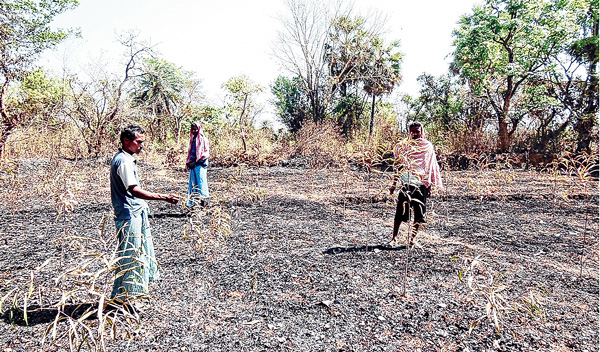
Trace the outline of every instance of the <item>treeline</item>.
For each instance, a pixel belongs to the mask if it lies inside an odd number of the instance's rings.
[[[232,160],[257,158],[268,159],[268,154],[289,155],[335,156],[389,148],[409,120],[418,119],[425,123],[429,137],[449,155],[490,152],[593,153],[598,146],[598,0],[488,0],[460,18],[453,33],[454,43],[453,60],[447,74],[437,77],[424,73],[418,78],[422,88],[417,96],[399,96],[395,91],[402,79],[400,43],[384,39],[385,21],[379,15],[361,16],[350,4],[338,3],[330,7],[313,0],[284,0],[287,11],[282,17],[274,52],[285,73],[264,88],[245,75],[231,78],[221,86],[227,97],[221,106],[207,105],[198,75],[165,60],[135,35],[126,34],[120,38],[125,58],[116,72],[109,72],[101,61],[91,65],[87,76],[66,71],[60,78],[35,65],[41,53],[77,33],[67,30],[51,30],[50,23],[55,16],[78,5],[76,0],[35,1],[11,0],[0,2],[0,68],[3,80],[0,95],[0,152],[17,156],[48,153],[51,148],[61,156],[77,158],[104,155],[114,150],[120,126],[133,121],[142,124],[151,136],[154,148],[172,153],[183,150],[190,121],[202,120],[213,142],[214,155]],[[267,122],[256,125],[264,108],[257,97],[265,91],[270,92],[279,122],[286,127],[277,131]]]

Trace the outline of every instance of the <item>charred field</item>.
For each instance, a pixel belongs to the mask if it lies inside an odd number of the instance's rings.
[[[84,350],[144,351],[597,351],[599,339],[598,182],[565,175],[522,170],[443,171],[446,189],[435,192],[428,202],[427,226],[418,235],[418,247],[384,247],[390,238],[395,204],[388,192],[391,174],[365,171],[357,168],[316,169],[278,166],[274,167],[208,168],[212,197],[207,212],[199,214],[159,202],[150,203],[152,229],[162,278],[150,286],[150,297],[137,314],[139,319],[115,327],[114,333],[100,342],[98,321],[94,314],[78,322],[90,330],[80,341]],[[0,351],[69,351],[69,321],[57,322],[55,339],[47,333],[61,307],[56,304],[64,293],[79,290],[65,305],[99,305],[98,294],[109,294],[112,278],[108,271],[97,277],[92,290],[81,277],[81,263],[93,253],[111,250],[97,238],[109,238],[114,234],[108,185],[108,166],[102,163],[55,161],[40,164],[25,160],[4,167],[1,176],[3,198],[0,221],[0,293],[4,298],[0,328]],[[142,163],[141,170],[145,189],[167,192],[185,192],[187,177],[182,170]],[[206,232],[201,238],[190,235],[192,221]],[[23,307],[30,312],[26,322],[23,318]]]

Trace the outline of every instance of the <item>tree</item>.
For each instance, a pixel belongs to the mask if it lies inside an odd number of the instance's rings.
[[[352,17],[348,15],[334,18],[328,34],[328,40],[325,44],[325,59],[328,65],[328,76],[326,80],[327,84],[325,91],[327,101],[332,103],[332,114],[340,127],[343,135],[348,136],[350,132],[360,126],[361,118],[365,109],[365,103],[364,92],[361,87],[368,73],[366,69],[368,60],[371,58],[372,52],[371,42],[374,35],[366,26],[366,20],[361,17]]]
[[[483,128],[483,120],[474,121],[468,118],[469,110],[465,97],[469,95],[465,93],[468,88],[461,85],[449,74],[438,77],[423,73],[416,79],[421,85],[418,98],[416,100],[415,119],[426,121],[442,131],[456,132],[460,129],[467,129],[471,130]]]
[[[327,118],[333,118],[342,129],[342,133],[347,135],[363,122],[367,93],[371,98],[371,120],[374,119],[375,98],[391,91],[400,78],[399,67],[401,55],[394,50],[398,47],[397,41],[387,46],[379,36],[386,22],[376,13],[368,17],[353,15],[352,3],[338,1],[334,4],[305,0],[286,0],[289,16],[281,18],[284,30],[279,33],[279,40],[274,52],[285,70],[291,73],[292,77],[298,77],[300,87],[308,103],[306,114],[318,123]],[[372,122],[370,126],[372,132]]]
[[[75,77],[71,77],[68,82],[72,96],[72,101],[69,105],[66,112],[67,116],[73,120],[78,128],[85,144],[89,155],[98,156],[102,151],[103,143],[119,129],[118,123],[128,118],[121,112],[128,90],[128,85],[131,79],[138,77],[142,74],[138,65],[145,55],[151,55],[152,48],[143,43],[138,42],[136,33],[127,33],[118,40],[126,47],[125,59],[122,76],[116,77],[106,72],[100,72],[94,75],[90,81],[83,81]]]
[[[278,117],[281,123],[283,123],[291,133],[296,133],[302,126],[303,122],[307,119],[309,106],[306,98],[300,86],[301,84],[301,79],[297,77],[293,79],[289,79],[283,76],[279,76],[271,86],[271,91],[274,96],[273,103],[277,109]]]
[[[325,59],[325,49],[333,18],[342,17],[342,13],[349,13],[348,7],[342,6],[343,0],[339,0],[332,4],[313,0],[283,0],[289,11],[288,16],[281,19],[283,30],[278,32],[278,40],[273,52],[279,60],[283,68],[294,77],[298,77],[301,81],[301,86],[308,100],[310,108],[308,113],[316,123],[324,120],[329,102],[326,97],[328,93],[327,86],[329,82],[327,82],[329,68]]]
[[[67,96],[66,95],[67,88],[61,80],[57,78],[48,76],[44,70],[40,69],[35,69],[22,80],[19,85],[15,87],[14,92],[10,94],[11,98],[8,105],[8,111],[9,115],[24,114],[28,124],[38,123],[42,125],[61,125],[63,121],[58,118],[61,114]]]
[[[245,124],[252,123],[257,112],[260,111],[260,107],[256,101],[256,94],[261,92],[265,89],[261,85],[254,83],[250,78],[245,75],[233,77],[226,82],[221,87],[227,91],[227,96],[229,111],[235,115],[237,115],[237,122],[240,126]]]
[[[184,85],[182,93],[182,99],[173,116],[175,124],[176,138],[177,143],[179,143],[182,126],[185,120],[195,117],[194,112],[199,109],[206,112],[207,107],[200,107],[201,103],[204,99],[204,95],[202,91],[202,83],[200,79],[194,78],[194,72],[184,71]],[[204,119],[210,121],[210,120],[211,119]],[[205,113],[204,116],[208,116]],[[209,113],[208,117],[211,117]]]
[[[559,102],[564,113],[564,122],[557,128],[549,133],[547,139],[552,140],[557,135],[572,125],[577,135],[577,142],[576,151],[580,153],[585,152],[589,154],[591,150],[591,140],[598,137],[592,131],[597,124],[599,80],[597,70],[599,57],[598,22],[598,0],[586,0],[584,1],[572,1],[567,9],[575,15],[576,23],[578,27],[577,34],[572,40],[566,43],[562,51],[557,55],[553,55],[551,59],[556,69],[548,75],[544,83],[548,84],[547,95]]]
[[[15,128],[22,124],[28,115],[22,112],[9,112],[6,105],[7,94],[9,85],[14,81],[22,80],[30,71],[33,64],[44,50],[55,46],[67,37],[70,32],[63,30],[52,30],[49,25],[55,16],[77,6],[78,0],[5,0],[0,3],[0,69],[2,77],[2,84],[0,90],[0,114],[2,130],[0,136],[0,157],[3,153],[6,141]]]
[[[568,1],[527,0],[487,0],[483,6],[476,6],[471,15],[462,16],[458,28],[453,32],[455,49],[454,54],[454,64],[462,77],[471,81],[474,89],[474,93],[486,97],[494,113],[497,122],[499,149],[503,151],[509,147],[511,137],[522,120],[529,112],[518,103],[528,100],[520,98],[528,83],[550,70],[549,61],[573,35],[573,19],[565,9]]]
[[[348,95],[347,89],[351,85],[363,80],[368,73],[365,69],[372,54],[373,34],[366,27],[366,20],[360,16],[355,18],[346,16],[333,18],[331,27],[328,35],[328,39],[325,45],[325,59],[328,66],[329,82],[328,93],[331,97],[338,92],[344,97]]]
[[[255,83],[245,75],[240,75],[242,76],[233,77],[223,84],[221,87],[227,91],[227,110],[231,113],[229,114],[237,115],[237,122],[239,125],[244,151],[247,151],[245,135],[245,128],[248,124],[252,124],[256,115],[261,109],[260,105],[255,100],[256,94],[261,92],[265,89],[258,84]]]
[[[384,46],[383,41],[378,37],[372,37],[372,54],[365,67],[366,72],[363,89],[372,97],[371,113],[369,127],[369,136],[372,136],[373,129],[376,97],[392,92],[395,85],[401,81],[400,68],[400,64],[402,57],[401,52],[394,52],[399,46],[399,42],[393,42],[387,46]]]
[[[572,33],[562,45],[550,58],[547,69],[544,74],[533,77],[525,87],[526,94],[523,100],[529,110],[530,127],[535,130],[530,147],[537,151],[550,151],[557,152],[565,148],[560,137],[573,130],[577,139],[577,144],[575,148],[576,152],[591,152],[590,142],[596,137],[592,130],[597,125],[595,117],[598,107],[598,80],[596,70],[598,59],[598,38],[597,34],[598,18],[598,0],[585,0],[583,1],[571,1],[561,10],[563,21],[567,20],[573,24]]]
[[[165,60],[153,57],[144,59],[143,73],[136,80],[132,96],[134,104],[141,107],[149,113],[150,120],[149,123],[151,133],[161,142],[165,140],[166,136],[164,129],[166,124],[165,121],[171,119],[184,99],[183,92],[189,82],[188,77],[192,75],[187,73],[181,68],[172,63]]]
[[[334,19],[329,35],[329,40],[326,44],[325,57],[329,66],[328,89],[338,120],[344,134],[348,135],[350,131],[360,124],[363,113],[366,109],[367,99],[363,93],[369,94],[371,101],[371,113],[369,123],[369,136],[372,134],[376,100],[378,96],[389,93],[400,80],[400,65],[401,55],[397,50],[399,42],[393,42],[386,46],[380,35],[380,27],[384,21],[377,20],[373,26],[363,17],[342,16]]]

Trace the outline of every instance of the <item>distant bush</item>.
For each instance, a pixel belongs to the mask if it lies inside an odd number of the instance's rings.
[[[330,121],[327,121],[317,124],[310,122],[305,123],[295,136],[295,142],[291,151],[291,156],[299,156],[306,157],[309,166],[315,167],[339,166],[347,163],[348,149],[338,126]]]

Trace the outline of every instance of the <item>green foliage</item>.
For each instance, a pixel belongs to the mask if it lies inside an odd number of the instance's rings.
[[[256,94],[261,92],[265,89],[261,85],[254,83],[250,78],[245,75],[241,75],[239,76],[233,77],[223,84],[222,88],[226,90],[228,103],[227,101],[226,109],[228,117],[233,121],[237,120],[240,125],[243,125],[249,122],[253,123],[254,115],[261,107],[256,103],[255,98]]]
[[[205,106],[194,106],[191,110],[189,114],[189,123],[191,126],[191,122],[198,120],[210,125],[216,126],[220,126],[224,125],[227,121],[223,118],[224,114],[224,111],[217,107],[207,105]]]
[[[20,78],[26,73],[41,52],[56,45],[67,37],[70,32],[61,29],[52,30],[49,25],[55,16],[75,7],[79,4],[77,0],[53,0],[47,1],[31,0],[7,0],[0,3],[0,66],[5,82]]]
[[[9,110],[12,116],[20,113],[26,115],[26,120],[32,123],[39,119],[42,124],[54,124],[59,122],[55,113],[61,109],[67,96],[67,88],[63,82],[55,77],[48,77],[46,73],[42,69],[37,69],[25,77],[19,86],[15,88],[13,98],[9,102]]]
[[[359,17],[354,18],[342,16],[334,19],[325,48],[325,59],[329,67],[329,87],[324,91],[329,92],[333,110],[333,116],[341,127],[343,134],[347,136],[356,128],[362,125],[360,120],[364,115],[365,107],[368,101],[361,96],[361,91],[372,96],[371,115],[368,132],[372,133],[375,104],[375,97],[391,92],[394,87],[400,80],[400,63],[402,56],[397,50],[400,43],[396,42],[386,45],[375,30],[368,28],[366,19]]]
[[[175,107],[182,99],[181,95],[185,82],[184,74],[181,68],[172,63],[162,59],[152,57],[144,59],[144,73],[137,79],[136,84],[132,93],[133,102],[146,108],[155,115],[167,115],[171,114]]]
[[[178,140],[181,132],[181,124],[189,114],[196,100],[196,91],[199,85],[199,81],[195,80],[192,73],[186,71],[172,63],[156,57],[144,58],[143,72],[137,79],[131,95],[134,105],[141,108],[145,113],[151,134],[156,137],[158,141],[163,142],[171,132]]]
[[[348,94],[338,98],[333,111],[333,115],[337,124],[341,127],[341,132],[345,137],[349,137],[352,132],[358,130],[367,125],[367,121],[363,117],[367,116],[364,114],[366,102],[362,98],[362,97],[356,94]]]
[[[456,131],[461,128],[470,128],[473,126],[468,126],[468,120],[464,115],[470,113],[464,108],[466,104],[465,97],[464,88],[449,76],[444,76],[436,77],[424,73],[417,78],[421,85],[420,94],[416,101],[411,104],[413,114],[410,120],[417,120],[427,122],[439,129],[447,131]]]
[[[571,5],[572,10],[576,12],[577,22],[581,28],[580,32],[580,36],[568,45],[568,53],[582,63],[597,64],[599,52],[598,25],[599,18],[598,14],[599,0],[581,0],[579,1],[573,1]]]
[[[396,84],[400,82],[401,78],[400,71],[400,65],[402,58],[402,54],[396,51],[399,47],[399,41],[392,42],[386,47],[380,38],[375,36],[371,38],[372,44],[372,51],[370,59],[363,68],[366,72],[364,82],[364,90],[370,94],[379,96],[391,92]]]
[[[482,6],[474,7],[473,14],[462,17],[458,28],[454,32],[454,65],[461,76],[468,80],[475,94],[486,97],[498,123],[499,148],[504,151],[509,145],[509,139],[517,129],[518,125],[528,113],[528,106],[522,106],[520,97],[528,92],[524,88],[539,75],[552,70],[552,65],[549,64],[550,58],[558,53],[577,33],[575,13],[567,7],[568,1],[535,0],[531,1],[509,0],[489,0]]]
[[[339,88],[342,96],[346,95],[347,86],[353,83],[360,81],[364,76],[363,68],[369,60],[371,53],[372,34],[366,29],[366,20],[360,17],[352,18],[343,16],[343,17],[334,18],[332,26],[328,35],[329,39],[325,45],[325,57],[329,68],[330,92],[335,93]]]
[[[301,79],[297,77],[290,79],[280,75],[271,86],[271,91],[274,96],[273,103],[276,107],[279,121],[286,126],[289,131],[293,133],[297,132],[301,127],[303,123],[308,117],[308,112],[309,108],[307,98],[301,87]]]
[[[9,84],[14,80],[22,80],[27,74],[43,50],[53,47],[66,38],[70,32],[62,30],[52,30],[49,25],[55,16],[78,5],[78,0],[52,0],[48,1],[12,0],[0,1],[0,74],[2,78],[0,93],[0,122],[2,126],[0,137],[0,157],[3,153],[5,144],[9,136],[15,128],[24,123],[28,115],[20,113],[8,113],[6,103],[6,96]]]

